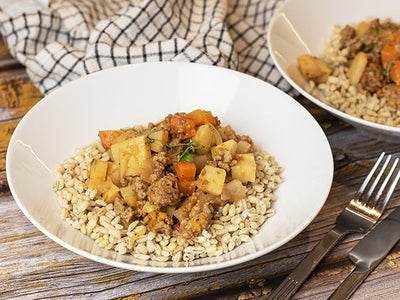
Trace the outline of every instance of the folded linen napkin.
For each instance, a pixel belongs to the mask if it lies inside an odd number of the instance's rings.
[[[200,63],[220,66],[244,72],[271,83],[285,91],[289,91],[290,87],[274,66],[268,50],[266,37],[269,21],[282,0],[141,0],[56,0],[48,2],[48,0],[0,0],[0,32],[11,54],[27,68],[27,72],[33,82],[45,95],[58,87],[82,76],[103,69],[126,64],[157,61],[174,61]]]

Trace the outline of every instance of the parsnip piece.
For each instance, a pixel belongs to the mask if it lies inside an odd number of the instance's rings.
[[[143,135],[143,136],[134,137],[119,143],[111,145],[111,150],[112,156],[117,164],[119,164],[120,168],[120,174],[121,178],[125,176],[136,176],[141,175],[145,181],[147,180],[152,172],[151,155],[150,145],[147,144],[147,137]]]
[[[354,85],[358,84],[364,71],[368,61],[367,55],[363,52],[359,52],[355,57],[349,69],[348,73],[350,84]]]
[[[245,141],[239,141],[237,145],[237,149],[236,152],[237,154],[241,154],[250,153],[251,151],[251,144]]]
[[[89,189],[95,190],[99,190],[99,187],[105,182],[107,174],[108,163],[104,161],[97,159],[92,163],[90,171],[88,186]]]
[[[224,201],[228,202],[232,202],[240,200],[246,195],[246,187],[242,184],[240,180],[236,179],[235,179],[230,182],[226,184],[225,185],[222,192],[221,196],[221,200]]]
[[[237,159],[237,164],[231,167],[232,178],[240,180],[242,183],[253,182],[255,181],[256,173],[256,165],[254,157],[252,154],[237,154],[235,157],[236,161]]]
[[[108,162],[107,176],[109,176],[114,184],[118,186],[122,185],[121,184],[120,179],[120,175],[119,168],[117,164],[113,162]]]
[[[232,157],[235,155],[236,155],[237,146],[237,142],[233,140],[228,140],[218,145],[213,148],[212,149],[211,151],[213,160],[214,158],[215,152],[220,148],[226,149],[227,150],[231,153]]]
[[[132,207],[136,207],[137,205],[137,198],[136,194],[133,190],[133,186],[129,185],[128,186],[120,188],[120,192],[122,196],[122,197],[127,204]]]
[[[161,152],[163,149],[163,145],[165,145],[165,142],[163,141],[164,137],[164,130],[157,130],[159,131],[155,131],[150,134],[149,137],[155,140],[154,142],[150,143],[150,147],[152,151],[157,152]]]
[[[363,21],[359,23],[356,30],[356,35],[360,37],[364,35],[368,30],[370,26],[370,24],[364,21]]]
[[[210,153],[210,148],[215,145],[222,143],[222,140],[220,134],[216,128],[210,123],[207,122],[206,124],[199,126],[194,137],[193,136],[192,140],[197,143],[196,148],[197,146],[196,153],[201,154],[205,154]]]
[[[223,141],[221,136],[219,132],[211,123],[207,122],[206,121],[206,125],[209,125],[213,134],[213,145],[218,145],[222,143]]]
[[[322,83],[326,82],[328,78],[331,73],[331,71],[327,64],[321,59],[317,57],[306,54],[307,55],[302,55],[297,58],[298,65],[301,72],[303,76],[306,80],[312,80],[317,83]]]
[[[203,169],[200,173],[196,183],[198,188],[204,192],[215,195],[220,195],[223,189],[226,176],[226,170],[208,165],[203,168]]]
[[[114,185],[110,177],[107,177],[107,179],[102,185],[100,188],[102,191],[102,197],[106,203],[110,203],[114,202],[115,198],[119,195],[119,192],[120,190],[118,186]]]

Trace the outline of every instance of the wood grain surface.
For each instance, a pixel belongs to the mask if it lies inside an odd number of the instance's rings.
[[[31,107],[43,97],[30,81],[23,68],[9,54],[4,44],[0,42],[0,260],[0,299],[45,299],[49,298],[72,299],[263,299],[269,294],[333,226],[336,217],[346,205],[382,150],[400,157],[400,145],[377,140],[340,121],[304,99],[299,100],[315,117],[328,137],[334,157],[335,169],[333,185],[327,201],[318,215],[306,229],[292,240],[275,251],[251,261],[232,267],[214,271],[184,274],[159,274],[130,271],[112,267],[89,260],[70,251],[49,239],[30,223],[18,207],[7,186],[5,170],[5,159],[8,142],[18,122]],[[326,299],[340,283],[352,270],[353,266],[346,255],[363,235],[353,234],[342,240],[321,263],[312,275],[292,299]],[[396,246],[354,294],[352,299],[398,299],[400,292],[400,244]],[[400,204],[400,193],[398,188],[394,194],[385,215]]]

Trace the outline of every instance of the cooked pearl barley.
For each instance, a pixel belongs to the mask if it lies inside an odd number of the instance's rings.
[[[189,242],[178,245],[176,236],[167,236],[163,234],[149,231],[142,221],[136,220],[128,225],[123,224],[112,203],[107,203],[98,195],[97,191],[88,189],[85,182],[90,172],[91,162],[95,159],[109,160],[108,155],[98,142],[78,150],[75,158],[67,160],[56,169],[55,174],[56,179],[53,188],[57,194],[61,209],[59,214],[69,224],[83,233],[89,235],[100,246],[106,249],[112,249],[120,254],[129,254],[142,261],[153,260],[159,263],[170,261],[174,263],[182,261],[191,261],[198,258],[209,256],[223,260],[223,254],[232,250],[243,242],[251,242],[251,236],[257,233],[262,222],[274,213],[269,201],[275,201],[276,197],[272,193],[281,181],[279,174],[283,170],[277,164],[273,157],[266,153],[261,153],[256,156],[258,177],[253,186],[249,185],[246,196],[241,200],[226,204],[217,211],[211,221],[211,226]]]

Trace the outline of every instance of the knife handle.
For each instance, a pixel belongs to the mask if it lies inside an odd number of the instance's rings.
[[[297,266],[286,278],[278,287],[273,293],[269,295],[268,300],[279,299],[281,300],[286,299],[290,299],[293,295],[300,287],[316,267],[319,263],[326,255],[348,232],[348,230],[337,224],[333,229],[326,234],[321,240],[305,257]]]
[[[342,283],[334,292],[328,299],[329,300],[344,300],[349,298],[361,284],[365,279],[367,277],[371,270],[364,266],[357,266],[352,272]]]

